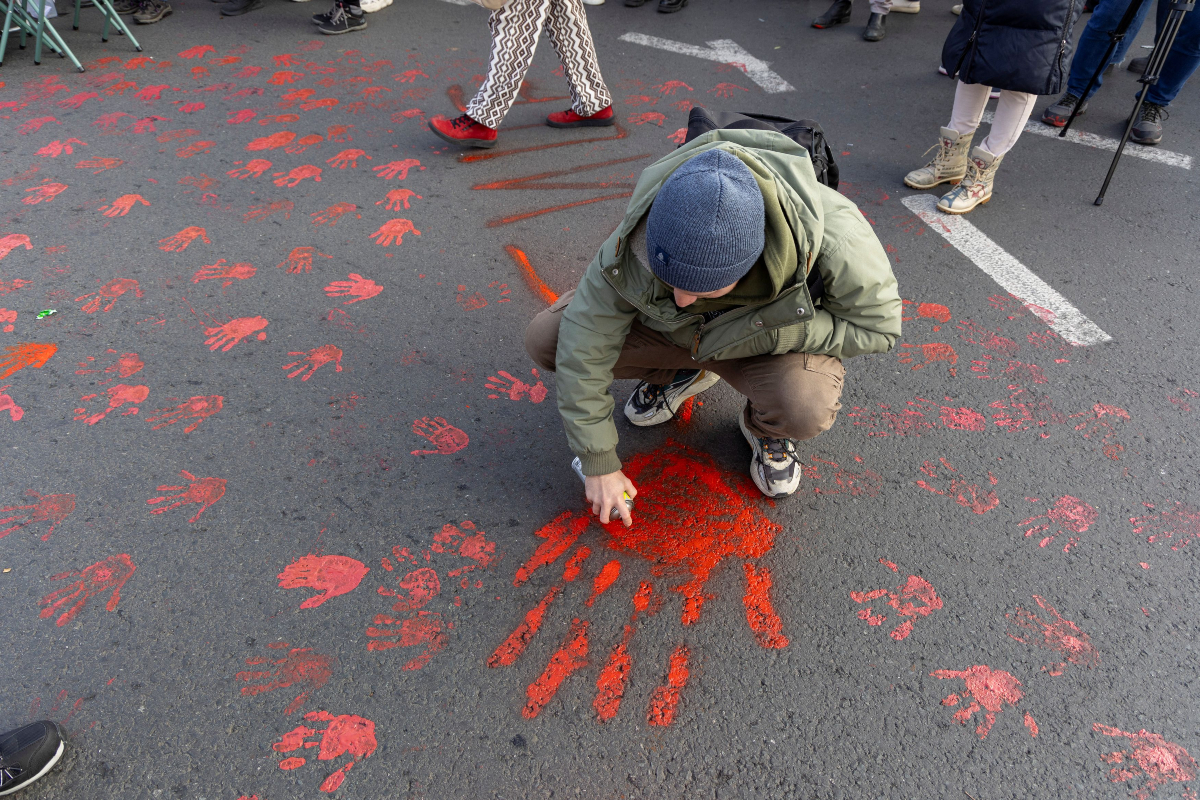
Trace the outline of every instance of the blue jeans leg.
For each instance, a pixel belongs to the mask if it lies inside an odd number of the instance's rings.
[[[1109,44],[1109,33],[1115,29],[1133,0],[1100,0],[1080,37],[1072,64],[1067,87],[1068,92],[1077,96],[1081,96],[1091,76],[1100,64]],[[1125,38],[1114,53],[1112,62],[1116,63],[1122,60],[1140,29],[1152,4],[1151,0],[1145,0],[1130,26]],[[1103,81],[1102,73],[1094,86],[1092,94],[1098,91]]]
[[[1200,8],[1185,14],[1172,48],[1162,68],[1158,83],[1151,87],[1146,101],[1165,106],[1170,104],[1200,64]],[[1169,8],[1170,2],[1160,2],[1158,16],[1158,25],[1160,30]]]

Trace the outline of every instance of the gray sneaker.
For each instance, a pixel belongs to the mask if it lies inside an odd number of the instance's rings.
[[[669,421],[682,404],[688,399],[711,387],[720,381],[720,377],[714,373],[703,370],[678,370],[671,383],[663,385],[651,384],[644,381],[639,383],[625,405],[625,415],[634,426],[649,427]]]
[[[1161,122],[1169,116],[1165,106],[1145,101],[1141,109],[1139,118],[1132,128],[1130,136],[1131,140],[1141,145],[1155,145],[1161,142],[1163,135],[1163,128]]]
[[[798,489],[802,475],[796,454],[794,440],[788,439],[762,438],[750,431],[746,422],[748,404],[739,415],[739,428],[752,448],[752,457],[750,465],[750,477],[763,494],[772,498],[779,498],[791,495]]]
[[[1042,115],[1041,119],[1044,123],[1056,127],[1064,127],[1070,117],[1075,106],[1079,104],[1078,116],[1084,114],[1088,106],[1087,100],[1080,103],[1080,98],[1069,92],[1062,96],[1057,102],[1046,108]]]

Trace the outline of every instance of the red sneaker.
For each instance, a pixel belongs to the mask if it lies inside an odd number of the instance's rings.
[[[465,114],[453,119],[448,119],[441,115],[434,116],[429,122],[430,129],[442,139],[453,144],[467,145],[480,148],[493,148],[497,142],[497,131],[477,122]]]
[[[550,127],[561,128],[594,127],[602,127],[615,125],[615,118],[611,105],[588,117],[582,117],[570,109],[548,115],[547,123]]]

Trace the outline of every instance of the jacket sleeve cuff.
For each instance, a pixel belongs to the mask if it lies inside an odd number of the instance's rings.
[[[582,465],[584,476],[594,476],[610,474],[621,469],[622,465],[614,450],[597,453],[588,453],[579,455]]]

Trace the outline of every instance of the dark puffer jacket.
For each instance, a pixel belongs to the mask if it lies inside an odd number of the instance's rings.
[[[941,64],[951,76],[957,74],[962,83],[987,85],[995,88],[1043,95],[1057,94],[1061,89],[1068,67],[1072,29],[1081,12],[1085,0],[966,0],[961,14],[944,44]]]

